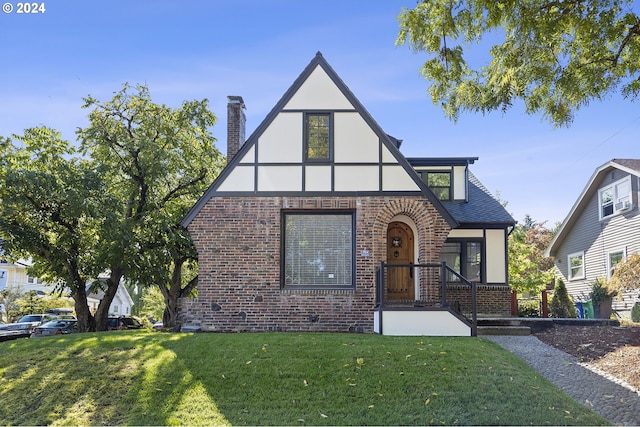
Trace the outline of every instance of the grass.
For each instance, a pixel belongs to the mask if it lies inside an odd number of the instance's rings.
[[[607,422],[563,393],[517,358],[490,341],[477,338],[413,337],[393,337],[359,334],[172,334],[143,331],[116,331],[29,340],[25,339],[0,343],[0,425],[452,425],[601,425]]]

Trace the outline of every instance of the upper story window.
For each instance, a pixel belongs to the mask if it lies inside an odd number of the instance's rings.
[[[421,178],[439,200],[446,201],[451,200],[451,172],[447,171],[418,171]]]
[[[632,201],[631,196],[631,180],[629,176],[599,190],[598,194],[599,204],[599,213],[600,219],[604,219],[613,215],[630,209]]]
[[[568,276],[569,280],[585,279],[584,258],[584,252],[576,252],[568,255],[568,268],[569,266]]]
[[[327,113],[309,113],[305,115],[305,155],[307,160],[331,160],[331,115]]]

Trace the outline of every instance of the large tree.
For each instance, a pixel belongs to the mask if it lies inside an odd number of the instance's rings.
[[[98,237],[97,231],[110,213],[103,208],[108,205],[109,198],[104,193],[103,184],[91,161],[80,157],[72,144],[62,139],[59,133],[50,128],[40,127],[26,130],[22,136],[14,135],[12,139],[0,137],[0,230],[2,249],[13,258],[30,258],[33,262],[30,274],[67,288],[75,302],[75,311],[79,321],[79,329],[85,331],[95,329],[95,323],[87,303],[86,283],[100,271],[92,250]]]
[[[91,97],[86,98],[85,107],[91,109],[88,126],[77,133],[84,153],[94,159],[105,181],[108,195],[120,203],[112,209],[117,218],[100,230],[99,256],[109,267],[110,276],[106,282],[105,296],[96,314],[98,329],[106,328],[106,312],[121,280],[125,277],[141,285],[157,285],[162,292],[168,309],[165,313],[166,326],[174,325],[178,298],[190,295],[198,279],[183,280],[184,272],[197,255],[188,234],[180,225],[181,219],[213,180],[223,165],[223,157],[214,145],[215,139],[209,129],[216,123],[216,116],[207,109],[207,100],[185,102],[176,109],[152,102],[148,88],[144,86],[131,87],[126,84],[110,101],[103,102]]]
[[[508,259],[509,282],[512,289],[520,293],[538,294],[554,277],[554,269],[553,260],[549,257],[544,257],[544,251],[553,238],[554,232],[544,227],[544,223],[537,222],[527,215],[522,224],[518,224],[509,236]]]
[[[409,45],[414,51],[427,53],[428,58],[420,72],[431,83],[429,91],[435,104],[441,104],[446,115],[455,120],[462,111],[483,112],[509,109],[516,101],[522,100],[528,114],[540,114],[557,126],[568,125],[572,122],[574,111],[619,89],[625,97],[635,100],[640,92],[640,18],[632,9],[633,0],[574,0],[568,1],[540,0],[425,0],[412,9],[406,9],[399,15],[400,29],[396,43]],[[479,53],[489,61],[476,65],[478,52],[474,45],[487,46],[494,40],[502,41]]]

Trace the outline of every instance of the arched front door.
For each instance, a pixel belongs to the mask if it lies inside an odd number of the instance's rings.
[[[406,224],[402,222],[392,222],[388,225],[387,236],[387,264],[403,264],[405,265],[414,264],[414,238],[412,229]],[[386,288],[386,300],[390,301],[407,300],[415,300],[414,279],[414,269],[411,267],[390,267],[387,269]]]

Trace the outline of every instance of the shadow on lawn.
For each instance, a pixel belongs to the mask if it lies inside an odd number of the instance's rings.
[[[348,425],[501,424],[510,420],[512,424],[568,424],[566,417],[570,409],[573,424],[601,424],[603,420],[594,416],[557,390],[550,389],[540,377],[526,369],[525,364],[493,343],[476,338],[460,339],[420,337],[410,338],[385,337],[360,334],[176,334],[130,331],[116,331],[28,341],[3,348],[0,384],[0,424],[28,425]]]

